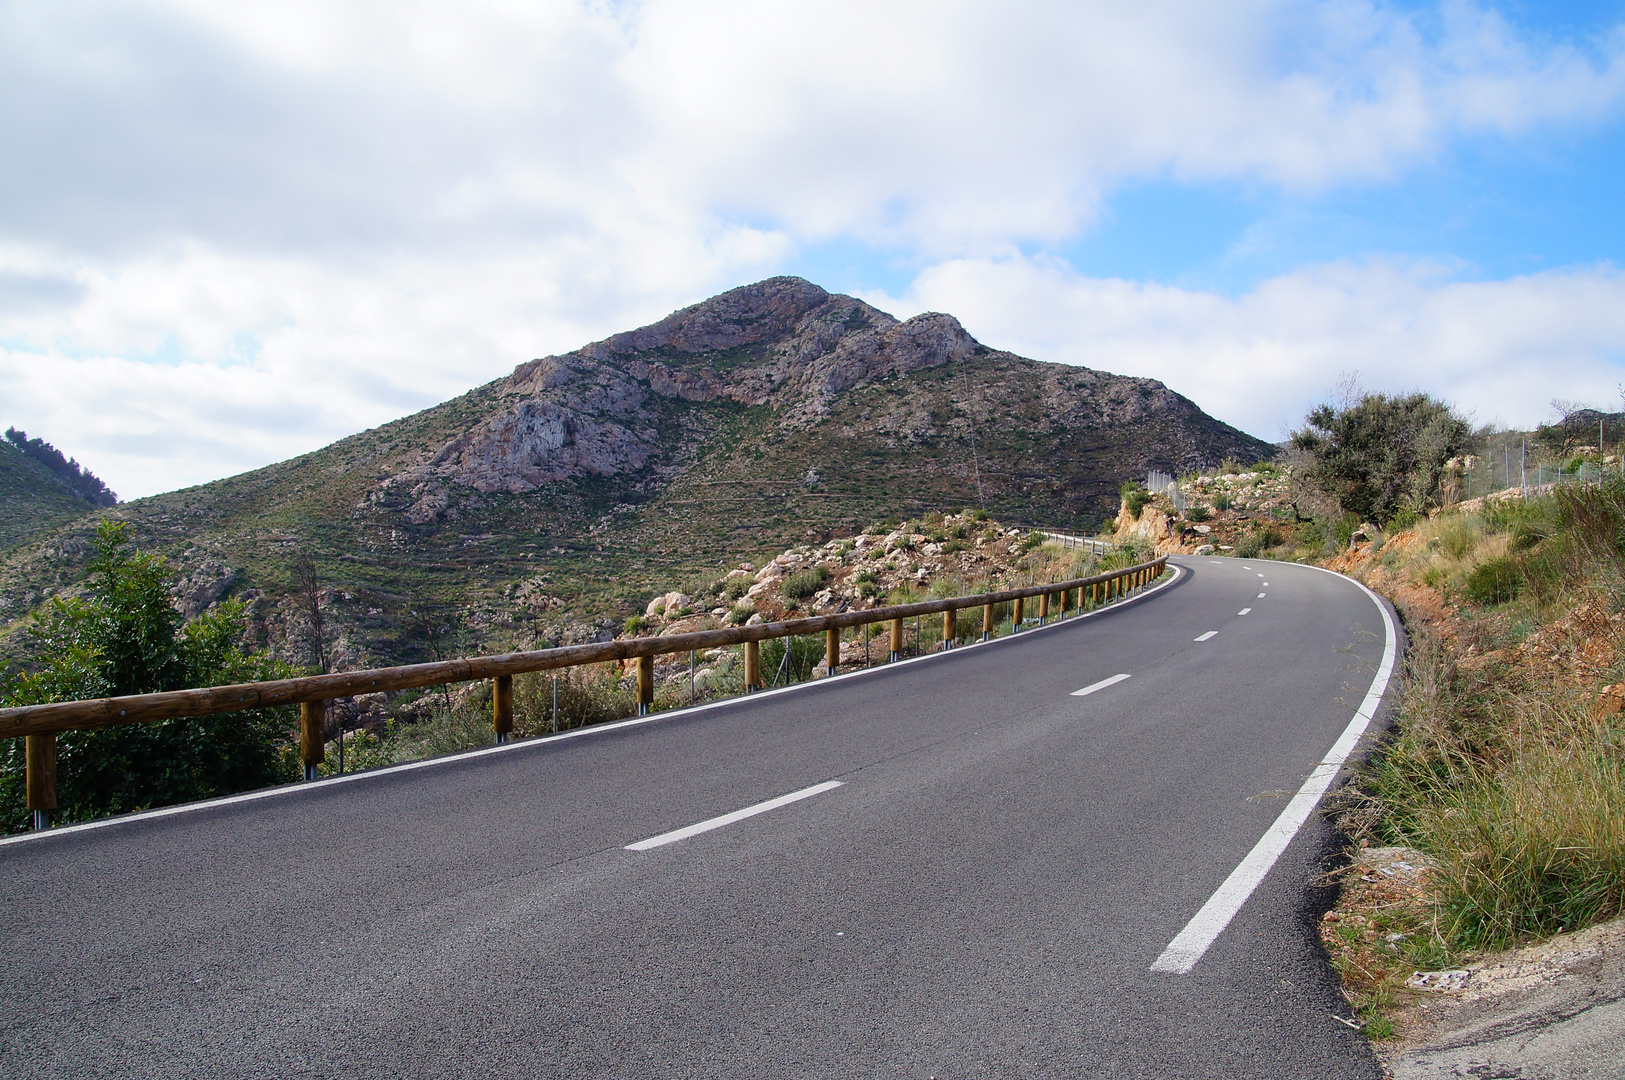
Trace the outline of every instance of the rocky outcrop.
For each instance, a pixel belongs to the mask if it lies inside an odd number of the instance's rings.
[[[520,365],[500,387],[500,409],[440,449],[424,464],[394,481],[411,485],[416,501],[406,515],[411,522],[429,521],[444,510],[446,482],[486,492],[524,492],[570,476],[623,474],[642,469],[661,448],[651,399],[666,398],[697,402],[724,399],[747,405],[772,405],[792,427],[817,423],[838,395],[860,385],[966,358],[982,348],[952,316],[929,312],[902,322],[851,297],[830,294],[803,279],[784,277],[742,287],[676,313],[652,325],[605,339],[569,354],[546,357]]]

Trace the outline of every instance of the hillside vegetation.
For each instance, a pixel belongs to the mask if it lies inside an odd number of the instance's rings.
[[[1408,638],[1394,726],[1332,807],[1351,845],[1342,897],[1323,922],[1321,935],[1368,1032],[1378,1038],[1419,1028],[1437,979],[1470,977],[1462,968],[1488,952],[1569,933],[1625,916],[1625,475],[1598,435],[1625,434],[1618,417],[1580,410],[1537,432],[1471,431],[1436,401],[1369,395],[1343,409],[1318,409],[1296,459],[1185,477],[1179,488],[1184,514],[1176,513],[1172,493],[1127,489],[1117,533],[1146,537],[1162,549],[1311,562],[1352,575],[1394,601]]]
[[[8,441],[0,440],[0,511],[0,554],[40,536],[52,533],[66,523],[90,514],[95,507],[75,495],[48,467],[26,455]],[[8,611],[0,606],[0,619],[4,619]]]

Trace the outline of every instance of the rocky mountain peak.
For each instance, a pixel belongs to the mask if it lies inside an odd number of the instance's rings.
[[[777,277],[729,291],[636,330],[618,334],[570,353],[522,363],[498,388],[503,407],[445,446],[407,477],[423,494],[409,518],[428,521],[445,502],[440,488],[447,482],[484,491],[524,492],[569,476],[623,474],[643,468],[660,448],[654,398],[671,398],[697,402],[726,400],[749,406],[773,406],[784,424],[800,428],[820,421],[840,393],[877,380],[947,363],[975,354],[981,347],[950,314],[924,313],[903,322],[855,298],[829,292],[798,277]]]

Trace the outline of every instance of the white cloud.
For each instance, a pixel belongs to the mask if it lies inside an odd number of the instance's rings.
[[[1319,268],[1271,282],[1240,302],[1140,285],[1074,282],[1061,267],[1013,257],[1024,246],[1058,243],[1088,228],[1114,186],[1136,178],[1217,179],[1303,190],[1394,176],[1467,133],[1508,132],[1614,114],[1621,102],[1625,38],[1617,32],[1581,48],[1526,40],[1484,9],[1451,1],[1436,20],[1361,0],[1115,3],[1044,0],[760,4],[743,0],[407,3],[293,1],[270,8],[202,0],[9,4],[0,19],[0,398],[7,416],[78,455],[126,496],[147,493],[277,459],[457,392],[535,355],[569,348],[786,265],[798,247],[829,242],[868,246],[928,269],[915,294],[934,297],[956,276],[1026,276],[1094,304],[1130,356],[1193,364],[1178,334],[1229,324],[1205,338],[1292,383],[1322,385],[1325,364],[1376,368],[1333,347],[1341,320],[1357,332],[1382,286],[1376,269]],[[1390,267],[1391,305],[1502,299]],[[985,295],[950,309],[1063,354],[1100,338],[1043,341],[1043,311],[1026,329],[996,320]],[[1192,395],[1231,386],[1220,367]],[[1340,304],[1340,272],[1365,283]],[[1228,413],[1248,426],[1276,422],[1255,411]],[[1284,320],[1268,347],[1264,316]],[[1584,272],[1551,287],[1582,289]]]
[[[907,313],[928,309],[954,312],[983,343],[1044,359],[1160,379],[1218,418],[1274,442],[1330,393],[1342,373],[1360,372],[1365,389],[1389,392],[1427,391],[1488,422],[1530,426],[1551,418],[1549,402],[1557,397],[1617,408],[1619,383],[1625,380],[1625,273],[1608,264],[1492,281],[1458,280],[1439,264],[1376,262],[1302,267],[1236,298],[1158,285],[1082,277],[1058,260],[1021,258],[953,261],[931,267],[901,299],[874,295],[869,301]]]

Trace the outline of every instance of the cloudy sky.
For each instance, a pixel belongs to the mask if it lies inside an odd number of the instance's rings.
[[[291,456],[462,392],[532,357],[567,350],[747,281],[792,272],[902,315],[950,311],[987,345],[1162,380],[1223,420],[1275,441],[1350,371],[1370,390],[1429,390],[1487,422],[1529,425],[1549,418],[1554,397],[1618,409],[1625,367],[1625,1],[1562,4],[1093,0],[531,3],[284,0],[280,3],[0,1],[0,421],[48,438],[130,498],[209,480]]]

